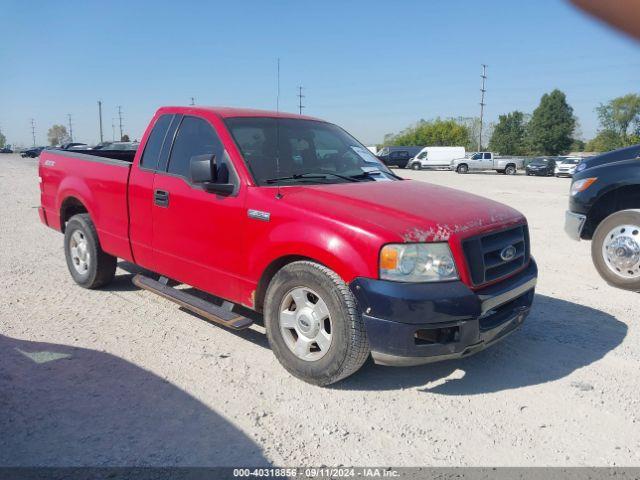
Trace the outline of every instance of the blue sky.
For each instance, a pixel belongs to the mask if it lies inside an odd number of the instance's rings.
[[[163,105],[187,105],[193,95],[197,104],[239,106],[276,109],[276,57],[281,57],[281,110],[297,111],[297,85],[304,85],[306,113],[340,124],[366,144],[379,143],[385,133],[397,131],[421,118],[478,116],[481,62],[488,64],[486,119],[494,122],[500,114],[517,109],[531,113],[544,93],[556,88],[564,90],[580,121],[582,137],[591,138],[598,128],[594,107],[616,96],[640,91],[640,45],[587,17],[561,0],[515,1],[250,1],[221,2],[159,1],[28,1],[0,0],[3,22],[0,32],[0,127],[10,143],[31,145],[30,118],[36,119],[37,144],[46,142],[46,130],[54,123],[67,123],[67,113],[72,113],[75,140],[91,142],[98,140],[97,99],[102,99],[105,138],[110,139],[117,105],[122,105],[126,133],[138,139],[156,108]]]

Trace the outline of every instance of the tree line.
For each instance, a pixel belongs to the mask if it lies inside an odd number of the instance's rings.
[[[557,89],[543,95],[539,104],[531,115],[516,110],[499,116],[498,122],[489,126],[483,133],[483,138],[489,138],[488,144],[481,146],[504,155],[557,155],[575,151],[589,151],[602,152],[640,143],[640,95],[630,94],[615,98],[596,108],[600,125],[600,129],[595,137],[587,142],[577,139],[578,122],[563,92]],[[476,150],[478,146],[479,126],[479,119],[437,119],[429,121],[422,120],[398,133],[385,135],[384,145],[396,145],[463,146],[468,150]]]

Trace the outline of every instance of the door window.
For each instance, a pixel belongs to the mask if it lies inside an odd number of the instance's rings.
[[[471,160],[481,160],[482,158],[482,153],[475,153],[471,158]]]
[[[215,155],[216,162],[219,166],[224,159],[224,148],[218,136],[211,125],[203,119],[191,116],[185,116],[182,121],[178,130],[171,152],[168,168],[168,172],[189,179],[190,161],[192,157],[202,155]]]
[[[491,158],[491,153],[484,153],[484,159],[486,160],[490,160]]]
[[[143,154],[140,161],[140,167],[155,170],[157,167],[160,154],[167,130],[174,115],[168,114],[166,115],[161,115],[157,120],[147,140]]]

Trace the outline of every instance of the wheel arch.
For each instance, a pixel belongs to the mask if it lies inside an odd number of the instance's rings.
[[[60,229],[63,234],[65,232],[66,224],[72,216],[83,213],[91,214],[90,213],[84,202],[74,195],[67,195],[61,203],[59,211],[60,225]]]
[[[601,195],[589,210],[582,234],[583,239],[591,239],[596,229],[601,222],[610,215],[620,210],[633,209],[640,209],[640,184],[628,185],[620,186]]]

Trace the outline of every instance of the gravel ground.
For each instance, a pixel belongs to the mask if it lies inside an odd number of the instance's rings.
[[[36,208],[39,203],[36,161],[3,154],[0,158],[0,416],[0,465],[252,465],[270,463],[278,465],[498,465],[502,466],[593,465],[640,465],[640,338],[638,325],[639,295],[610,288],[597,275],[589,257],[589,243],[570,242],[562,230],[569,180],[492,174],[459,175],[451,172],[400,172],[405,176],[462,189],[510,204],[525,213],[530,223],[533,253],[539,263],[540,279],[533,311],[522,329],[494,347],[468,359],[405,369],[368,365],[356,375],[331,388],[317,388],[298,381],[281,368],[270,351],[261,326],[237,334],[211,324],[150,293],[133,287],[130,272],[119,268],[116,282],[102,291],[88,291],[76,286],[67,272],[60,234],[40,225]]]

